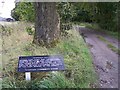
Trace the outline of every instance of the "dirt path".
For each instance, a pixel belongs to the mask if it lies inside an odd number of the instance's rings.
[[[76,26],[75,28],[80,31],[81,34],[82,32],[82,36],[83,35],[86,42],[90,47],[90,51],[91,51],[93,57],[93,61],[95,68],[96,71],[99,77],[99,82],[100,88],[118,88],[118,55],[114,52],[109,49],[105,43],[97,38],[97,35],[101,35],[102,36],[107,40],[111,42],[115,47],[118,47],[118,41],[115,39],[103,33],[100,33],[93,30],[88,29],[84,27]]]

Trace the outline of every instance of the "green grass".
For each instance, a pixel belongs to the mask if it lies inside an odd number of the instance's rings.
[[[0,90],[2,89],[2,80],[0,80]]]
[[[91,84],[97,83],[96,82],[97,76],[96,76],[92,62],[92,58],[88,48],[83,39],[76,30],[71,30],[67,31],[68,35],[64,36],[61,37],[60,41],[55,47],[51,48],[42,47],[32,44],[32,42],[33,36],[28,34],[26,31],[26,27],[31,27],[31,24],[20,24],[19,22],[19,25],[12,25],[11,28],[13,28],[11,35],[8,36],[4,35],[3,38],[4,43],[3,48],[3,63],[4,67],[3,74],[4,74],[3,81],[3,87],[14,88],[19,87],[23,87],[27,88],[28,86],[31,87],[38,87],[57,88],[55,87],[62,88],[66,88],[66,87],[70,88],[74,87],[85,88],[89,88]],[[27,56],[32,55],[53,55],[55,54],[59,54],[63,55],[65,64],[65,71],[63,72],[58,72],[54,75],[51,73],[49,72],[37,73],[32,73],[32,80],[33,81],[29,82],[24,81],[24,73],[19,73],[15,70],[17,69],[18,57],[22,55],[22,56],[25,55]],[[52,76],[49,76],[47,75],[51,75],[52,74]],[[34,81],[34,85],[33,83]]]
[[[113,51],[120,55],[120,50],[115,47],[111,44],[106,45],[109,47],[107,48],[109,48]]]
[[[108,41],[106,39],[99,35],[97,35],[97,39],[98,38],[102,41],[106,43],[108,43]]]
[[[49,77],[50,78],[47,77],[45,78],[41,81],[37,82],[35,86],[37,86],[39,88],[75,88],[75,84],[71,82],[67,79],[66,78],[63,74],[56,72],[54,73],[52,73],[48,75]]]
[[[110,49],[118,54],[120,54],[120,50],[114,46],[111,44],[113,43],[111,43],[101,36],[99,35],[97,35],[97,39],[98,38],[102,41],[106,43],[108,48],[110,48]]]

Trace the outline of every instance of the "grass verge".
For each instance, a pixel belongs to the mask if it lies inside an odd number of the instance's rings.
[[[109,48],[116,53],[120,55],[120,49],[119,49],[112,45],[112,43],[111,43],[101,36],[99,35],[97,35],[97,39],[98,38],[102,41],[106,43],[108,48]]]
[[[82,38],[76,30],[71,30],[67,31],[68,33],[68,35],[64,36],[61,37],[60,41],[55,47],[51,48],[49,48],[37,46],[31,43],[32,41],[33,36],[29,35],[26,31],[25,28],[31,25],[21,24],[19,22],[19,26],[18,24],[11,27],[11,31],[13,32],[9,35],[4,34],[3,39],[4,44],[3,45],[3,51],[2,49],[3,54],[2,54],[4,62],[3,73],[3,85],[2,83],[3,88],[27,88],[29,87],[34,89],[35,88],[43,88],[41,87],[48,88],[74,88],[72,87],[81,88],[89,88],[95,83],[97,78],[94,70],[92,62],[92,58],[88,49],[87,46]],[[17,69],[18,57],[21,56],[26,55],[24,56],[35,55],[53,55],[55,54],[59,54],[63,55],[65,64],[65,70],[66,71],[56,72],[56,74],[52,74],[52,72],[40,72],[32,73],[32,79],[30,82],[26,82],[24,79],[24,73],[20,73],[16,71]],[[17,27],[21,27],[22,28],[17,28]]]

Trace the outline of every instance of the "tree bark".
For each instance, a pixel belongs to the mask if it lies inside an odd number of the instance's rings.
[[[35,33],[33,41],[33,43],[44,46],[51,46],[51,44],[54,45],[52,44],[59,40],[60,30],[60,19],[56,9],[56,3],[54,2],[35,2],[36,19],[35,24]]]

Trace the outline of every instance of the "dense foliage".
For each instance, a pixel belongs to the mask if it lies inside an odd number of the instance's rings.
[[[81,22],[93,22],[94,20],[93,16],[94,18],[94,12],[93,12],[96,7],[95,4],[97,3],[73,3],[75,12],[76,12],[76,16],[73,17],[72,21]]]
[[[11,11],[11,16],[17,21],[22,21],[20,20],[24,21],[28,21],[33,22],[35,19],[35,15],[34,17],[35,13],[34,6],[32,2],[19,2],[21,3],[16,3],[16,7]]]
[[[95,19],[96,17],[96,21],[101,28],[113,31],[116,31],[117,29],[117,18],[118,20],[117,13],[117,3],[97,3],[97,11]]]
[[[62,23],[66,22],[64,23],[72,21],[72,18],[76,16],[76,11],[75,13],[74,5],[71,3],[61,2],[63,3],[59,3],[57,4],[58,12],[60,16],[62,22],[64,22]]]
[[[98,3],[73,3],[74,7],[75,5],[76,15],[77,13],[76,17],[73,17],[73,21],[82,22],[89,22],[96,23],[98,24],[100,28],[111,31],[117,31],[117,26],[118,28],[117,23],[118,19],[117,14],[118,7],[118,3],[114,3],[108,2],[104,3],[106,2],[100,2]]]
[[[64,23],[73,22],[81,22],[96,23],[103,29],[111,31],[117,31],[117,30],[118,15],[117,17],[118,5],[119,7],[118,3],[108,2],[104,3],[106,2],[91,3],[93,2],[90,3],[86,2],[77,3],[63,2],[62,3],[58,3],[58,12],[60,16],[61,20],[61,22],[66,22]],[[12,14],[13,18],[15,18],[17,20],[21,20],[34,21],[34,10],[33,3],[21,2],[17,4],[16,3],[16,7],[17,8],[13,9]]]

